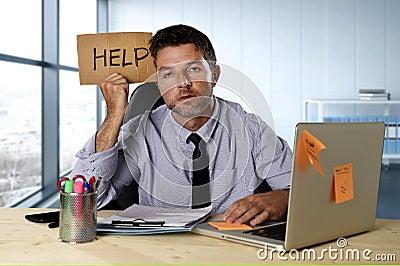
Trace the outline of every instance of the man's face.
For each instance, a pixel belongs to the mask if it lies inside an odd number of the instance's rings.
[[[174,47],[166,47],[158,52],[156,60],[157,70],[157,80],[160,91],[166,104],[174,113],[184,117],[194,117],[202,114],[207,108],[211,106],[212,100],[213,82],[213,74],[208,63],[204,59],[203,54],[192,44],[186,44]]]

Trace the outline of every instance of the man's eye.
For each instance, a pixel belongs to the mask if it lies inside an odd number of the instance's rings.
[[[173,73],[172,72],[168,72],[163,74],[163,78],[169,78],[173,76]]]
[[[201,69],[200,68],[196,66],[193,66],[189,68],[189,71],[192,72],[199,72]]]

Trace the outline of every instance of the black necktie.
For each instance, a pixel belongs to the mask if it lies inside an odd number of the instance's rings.
[[[208,168],[209,168],[209,160],[206,149],[206,144],[198,134],[192,133],[187,140],[193,143],[195,147],[192,158],[193,171],[192,190],[192,209],[205,207],[209,206],[211,201],[210,192],[210,180]]]

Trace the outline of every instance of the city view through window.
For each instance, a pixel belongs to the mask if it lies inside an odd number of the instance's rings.
[[[6,63],[0,61],[0,70],[8,79],[4,80],[3,86],[0,91],[0,181],[0,206],[7,206],[13,203],[37,190],[41,188],[41,68],[32,66],[25,66],[20,64]],[[25,73],[24,75],[29,81],[28,83],[16,82],[19,73]]]
[[[77,66],[76,36],[79,34],[96,33],[96,0],[58,0],[59,18],[59,26],[57,34],[53,32],[47,32],[47,36],[59,37],[59,64],[66,67],[59,67],[59,86],[48,86],[42,75],[42,69],[41,62],[43,45],[42,41],[43,31],[42,22],[44,17],[42,4],[53,6],[52,3],[40,0],[14,0],[2,3],[2,13],[0,20],[2,36],[6,36],[0,43],[0,69],[2,80],[0,87],[0,207],[12,206],[34,193],[42,189],[42,181],[57,183],[58,178],[71,170],[76,161],[75,154],[96,130],[96,86],[80,86]],[[43,145],[46,141],[43,137],[43,128],[50,128],[59,127],[59,133],[56,137],[58,142],[59,154],[43,154]],[[43,158],[58,157],[59,164],[50,166],[53,170],[58,169],[59,173],[55,176],[43,176]],[[44,101],[42,92],[43,84],[58,92],[59,100],[55,102]],[[58,125],[53,121],[44,124],[43,117],[43,105],[48,110],[54,110],[58,116]],[[53,19],[53,14],[47,19]],[[49,123],[54,123],[49,127]]]

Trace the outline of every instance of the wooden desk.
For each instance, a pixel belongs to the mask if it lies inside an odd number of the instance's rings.
[[[274,254],[273,260],[259,260],[258,255],[258,248],[243,245],[189,233],[141,236],[123,236],[105,235],[99,236],[96,242],[72,245],[58,241],[58,229],[49,229],[46,224],[38,224],[26,221],[23,215],[33,213],[51,211],[51,209],[0,208],[0,260],[1,264],[102,264],[142,264],[146,263],[159,264],[171,263],[176,264],[248,264],[285,263]],[[347,248],[363,250],[371,248],[373,258],[376,254],[393,254],[398,260],[384,263],[400,263],[400,220],[377,220],[375,229],[371,232],[347,238],[348,244]],[[381,263],[377,261],[350,261],[330,260],[326,253],[325,259],[315,261],[299,260],[301,264],[308,263]],[[313,247],[318,253],[324,248],[338,248],[336,241]],[[100,212],[98,216],[104,217],[110,213]],[[286,262],[292,263],[297,262],[290,259]]]

